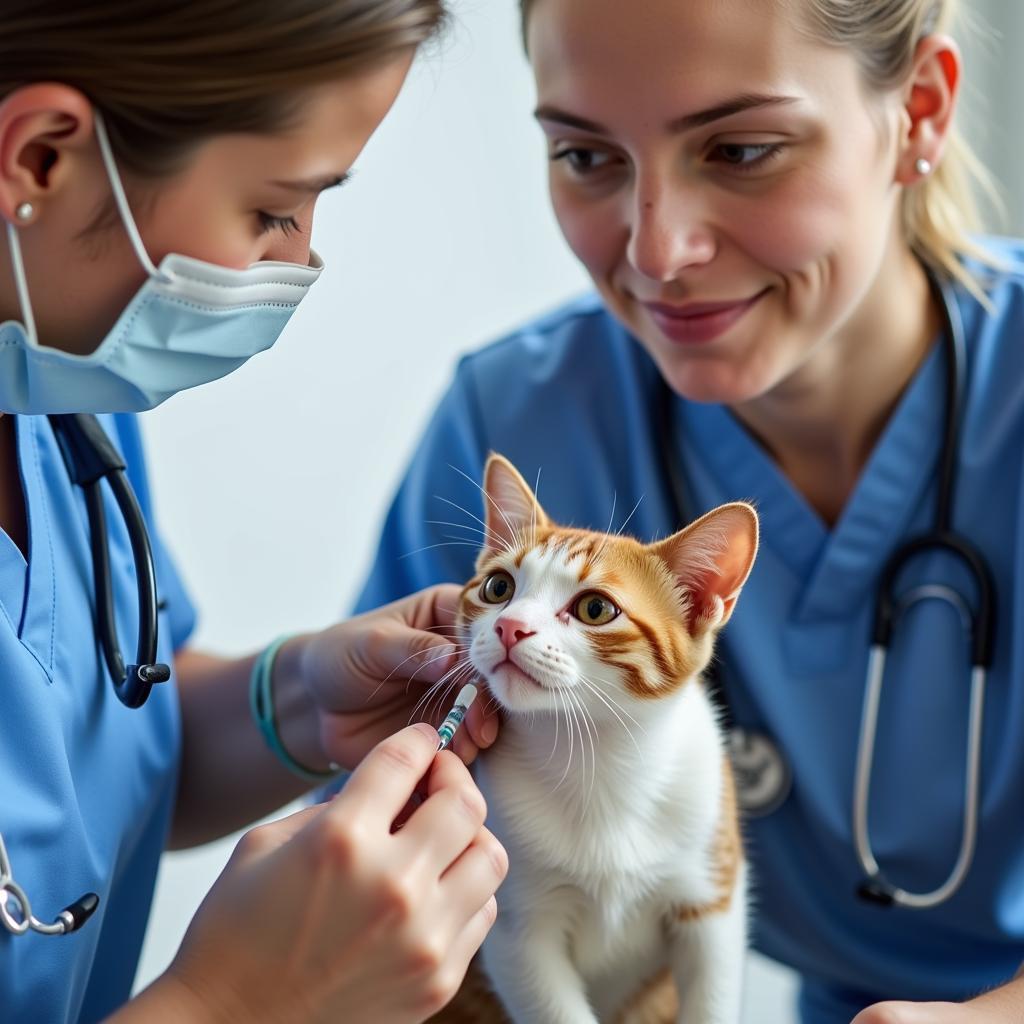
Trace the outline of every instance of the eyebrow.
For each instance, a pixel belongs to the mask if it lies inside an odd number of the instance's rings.
[[[668,123],[667,128],[670,133],[682,133],[734,115],[749,110],[767,107],[788,105],[799,101],[796,97],[766,94],[742,94],[711,107],[673,119]],[[557,123],[596,134],[606,135],[611,134],[608,129],[598,123],[561,110],[549,105],[541,105],[534,113],[538,120]]]
[[[305,180],[289,181],[272,181],[272,185],[281,188],[304,193],[318,194],[326,190],[344,185],[352,177],[352,171],[339,175],[332,175]]]

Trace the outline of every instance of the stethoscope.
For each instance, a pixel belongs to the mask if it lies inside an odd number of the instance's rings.
[[[154,563],[147,528],[137,499],[126,476],[126,465],[93,414],[65,414],[48,416],[72,482],[82,487],[85,494],[94,574],[97,632],[116,695],[129,708],[139,708],[146,702],[153,685],[170,679],[170,667],[156,661],[158,642],[158,603]],[[104,478],[111,489],[125,523],[134,561],[138,588],[139,628],[136,662],[126,666],[116,634],[106,518],[100,486]],[[65,935],[78,929],[88,920],[100,902],[97,894],[88,892],[62,910],[51,924],[36,917],[25,890],[14,880],[7,850],[0,833],[0,923],[15,936],[31,930],[44,935]]]
[[[969,869],[976,845],[981,741],[985,685],[993,651],[995,588],[990,568],[979,550],[951,528],[956,466],[966,387],[966,345],[959,307],[950,284],[929,273],[930,285],[942,311],[946,369],[945,417],[935,524],[931,530],[904,543],[891,556],[881,572],[866,678],[856,762],[853,802],[853,831],[856,854],[866,877],[856,890],[860,899],[883,906],[897,905],[917,909],[932,908],[948,900],[961,885]],[[953,607],[971,640],[971,687],[961,844],[955,864],[945,882],[925,893],[912,893],[887,881],[872,851],[868,827],[870,783],[879,706],[889,645],[895,625],[909,607],[926,600],[944,601]],[[737,785],[738,801],[744,813],[754,818],[770,814],[781,806],[792,788],[792,771],[775,742],[765,733],[736,725],[718,664],[714,662],[709,670],[709,685],[721,708]],[[896,596],[895,583],[910,559],[939,551],[956,556],[968,569],[978,594],[974,611],[957,591],[943,584],[924,584]],[[662,379],[656,415],[664,473],[679,522],[689,522],[688,509],[693,507],[675,451],[674,394]]]

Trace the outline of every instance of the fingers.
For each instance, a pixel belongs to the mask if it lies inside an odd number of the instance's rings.
[[[508,857],[504,848],[489,829],[481,828],[475,839],[441,877],[442,887],[453,897],[462,892],[474,907],[479,905],[480,899],[491,895],[504,880],[508,871]],[[472,902],[475,897],[478,902]]]
[[[479,950],[484,940],[497,919],[498,909],[496,898],[492,895],[480,909],[476,911],[451,943],[449,951],[450,962],[458,964],[461,972],[459,980],[460,984],[473,957]]]
[[[474,747],[480,749],[485,749],[494,743],[499,730],[500,722],[496,703],[483,683],[477,679],[476,684],[479,690],[478,697],[468,711],[463,728],[471,740]],[[475,749],[471,753],[477,753]]]
[[[401,833],[404,842],[410,844],[432,863],[440,867],[439,875],[461,854],[480,832],[486,815],[486,803],[464,764],[448,750],[437,755],[427,780],[424,801],[412,812]]]
[[[402,675],[431,683],[439,681],[455,666],[456,620],[460,588],[454,584],[442,584],[425,589],[389,606],[398,619],[399,627],[396,637],[404,636],[408,649],[407,655],[418,655],[409,662],[411,668]]]
[[[414,679],[427,683],[439,682],[456,664],[457,647],[447,637],[415,628],[394,620],[387,620],[386,624],[376,626],[364,639],[360,669],[368,679],[383,680],[387,679],[398,680]]]
[[[456,621],[461,588],[455,584],[440,584],[421,592],[421,596],[429,601],[429,617],[430,621],[420,627],[437,626],[450,635]]]
[[[359,764],[338,796],[322,810],[325,815],[362,815],[388,828],[406,805],[420,780],[427,772],[435,758],[438,739],[437,731],[423,722],[404,729],[379,743]]]

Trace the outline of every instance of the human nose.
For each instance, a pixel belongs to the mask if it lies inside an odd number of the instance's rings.
[[[535,631],[530,630],[525,622],[502,615],[495,624],[495,632],[507,651],[527,637],[535,635]]]
[[[627,252],[627,260],[638,273],[649,279],[660,282],[671,282],[684,270],[711,262],[716,252],[715,236],[708,223],[697,196],[670,182],[657,180],[640,183],[635,193]]]

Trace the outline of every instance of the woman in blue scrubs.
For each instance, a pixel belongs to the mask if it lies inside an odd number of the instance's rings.
[[[483,826],[484,804],[460,758],[436,753],[437,733],[426,724],[404,729],[423,683],[437,679],[454,660],[444,638],[452,589],[437,587],[331,629],[273,644],[258,657],[226,661],[187,648],[194,612],[155,529],[135,412],[229,371],[273,342],[321,267],[308,245],[317,194],[341,180],[401,88],[416,47],[434,33],[445,15],[439,0],[143,0],[129,5],[71,0],[13,0],[5,5],[0,60],[0,313],[0,925],[0,1020],[21,1022],[164,1021],[420,1021],[449,999],[493,919],[505,853]],[[153,539],[160,613],[158,659],[174,669],[139,709],[118,701],[97,639],[89,526],[82,491],[72,483],[47,414],[94,412],[125,463]],[[356,771],[340,798],[248,832],[200,909],[170,970],[135,1000],[129,998],[161,851],[221,836],[270,812],[332,773],[331,762]],[[124,521],[109,493],[104,496],[118,645],[133,652],[138,629],[137,581]],[[28,929],[27,907],[45,926],[84,892],[99,895],[93,916],[67,935]],[[477,712],[457,743],[467,760],[497,729]]]
[[[963,64],[950,30],[952,0],[646,0],[533,0],[524,4],[524,34],[537,83],[537,116],[548,142],[551,199],[566,240],[593,278],[596,292],[462,360],[400,487],[360,606],[371,607],[431,583],[470,578],[480,493],[450,466],[479,480],[488,450],[503,452],[538,488],[554,520],[606,530],[609,521],[649,540],[682,526],[664,461],[675,463],[690,495],[689,519],[730,499],[753,500],[762,518],[762,550],[722,645],[723,680],[737,724],[772,736],[792,770],[792,788],[775,811],[747,822],[757,948],[801,973],[800,1018],[806,1024],[1024,1020],[1024,979],[1012,980],[1024,959],[1024,649],[1018,627],[1024,612],[1024,245],[970,235],[963,146],[952,127]],[[946,389],[943,320],[927,274],[949,281],[964,324],[968,362],[952,525],[982,551],[994,573],[998,615],[984,721],[976,854],[966,880],[950,899],[929,910],[878,906],[854,895],[865,876],[855,850],[852,825],[855,764],[874,607],[882,567],[896,547],[935,523]],[[927,601],[901,619],[889,653],[873,766],[869,823],[873,849],[892,882],[919,893],[947,878],[960,844],[971,666],[963,626],[947,607]],[[937,554],[917,561],[899,586],[939,582],[977,599],[957,560]],[[452,516],[434,495],[466,508],[465,530],[430,524]],[[667,387],[671,415],[667,431],[657,413]]]

